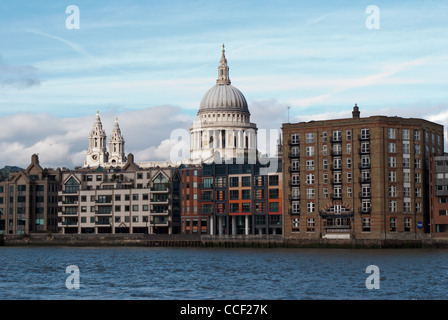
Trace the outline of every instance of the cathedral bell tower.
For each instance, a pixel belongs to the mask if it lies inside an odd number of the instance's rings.
[[[96,118],[93,127],[90,132],[89,137],[89,147],[86,155],[86,159],[84,165],[85,167],[89,166],[94,167],[102,165],[108,162],[108,154],[106,146],[106,135],[104,130],[102,126],[101,120],[99,115],[99,111],[97,111]]]
[[[109,141],[109,162],[111,166],[120,165],[124,165],[127,161],[125,156],[124,149],[124,139],[121,132],[118,122],[118,118],[116,118],[114,126],[111,137]]]

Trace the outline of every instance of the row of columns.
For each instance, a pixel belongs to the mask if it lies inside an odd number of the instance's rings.
[[[256,147],[256,135],[255,130],[251,129],[241,130],[236,130],[216,129],[214,130],[209,130],[193,131],[191,134],[191,148],[194,150],[212,148],[237,148],[244,149],[242,148],[255,149]]]

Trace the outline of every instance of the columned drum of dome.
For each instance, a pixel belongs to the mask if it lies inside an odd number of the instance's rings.
[[[223,44],[222,55],[218,69],[218,77],[215,85],[206,92],[201,101],[197,120],[190,129],[191,137],[190,158],[193,163],[220,161],[230,159],[255,159],[257,147],[257,131],[256,124],[250,122],[250,114],[247,102],[242,92],[230,84],[229,69],[225,55],[225,50]]]

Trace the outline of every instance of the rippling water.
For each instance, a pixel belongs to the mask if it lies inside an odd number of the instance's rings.
[[[367,299],[448,299],[448,250],[402,249],[368,250],[332,249],[238,249],[216,248],[109,248],[37,247],[0,247],[0,299],[36,299],[41,300],[92,299],[207,300],[217,299],[230,300],[254,300]],[[380,289],[366,289],[366,280],[369,275],[366,271],[368,265],[377,265],[380,271]],[[80,288],[69,290],[66,286],[66,280],[70,275],[64,272],[69,265],[77,265],[80,273]]]

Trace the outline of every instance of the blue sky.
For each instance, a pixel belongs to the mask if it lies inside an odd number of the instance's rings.
[[[0,165],[28,165],[32,153],[38,152],[46,165],[71,167],[81,164],[87,147],[87,135],[98,109],[101,114],[106,132],[110,134],[115,116],[119,117],[128,152],[136,153],[144,160],[161,159],[165,156],[163,144],[175,127],[189,128],[195,117],[202,95],[215,84],[222,43],[225,43],[232,84],[242,91],[249,103],[253,121],[261,128],[279,128],[288,118],[288,105],[290,121],[305,121],[349,116],[355,102],[360,106],[362,116],[380,114],[422,118],[448,125],[448,3],[444,1],[143,1],[19,1],[0,1],[0,121],[5,124],[0,137]],[[80,11],[80,29],[68,30],[66,25],[68,5],[77,5]],[[379,9],[380,29],[368,29],[366,7],[375,4]]]

